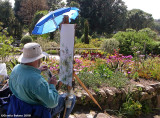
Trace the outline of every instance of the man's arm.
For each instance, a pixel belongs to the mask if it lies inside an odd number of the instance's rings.
[[[49,108],[53,108],[57,106],[58,104],[59,95],[57,89],[56,91],[55,85],[51,84],[49,84],[45,81],[41,83],[36,89],[35,93],[37,98],[41,103],[42,104],[46,107]]]

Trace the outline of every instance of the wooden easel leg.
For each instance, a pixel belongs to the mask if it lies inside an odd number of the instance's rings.
[[[89,91],[83,83],[75,73],[73,73],[75,78],[76,78],[79,83],[89,95],[90,97],[98,107],[102,110],[101,106],[100,106],[96,100]]]

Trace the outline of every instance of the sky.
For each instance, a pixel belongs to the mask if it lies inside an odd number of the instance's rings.
[[[121,0],[125,2],[125,4],[128,8],[127,9],[129,10],[134,9],[134,8],[143,10],[145,12],[152,14],[152,17],[155,19],[160,19],[160,0]]]
[[[125,2],[125,4],[128,8],[127,9],[129,10],[134,9],[134,8],[143,10],[145,12],[152,14],[153,18],[156,19],[160,19],[160,0],[121,0]],[[12,7],[14,4],[14,0],[8,0],[12,3]]]

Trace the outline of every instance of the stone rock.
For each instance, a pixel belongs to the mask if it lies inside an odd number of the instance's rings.
[[[143,92],[145,89],[145,88],[142,84],[138,84],[137,83],[136,88],[141,88]]]
[[[151,84],[149,85],[156,89],[160,88],[160,82],[159,82],[155,84]]]
[[[99,93],[100,93],[102,97],[106,98],[106,94],[104,90],[102,89],[100,89]]]
[[[107,114],[102,113],[98,113],[97,117],[95,118],[111,118],[113,117]]]
[[[157,108],[160,108],[160,95],[157,95]]]
[[[125,89],[123,87],[121,90],[122,98],[121,96],[122,101],[124,101],[126,97],[127,94],[126,93]]]
[[[152,98],[152,95],[147,93],[148,92],[141,92],[141,96],[140,101],[142,101],[147,100]]]
[[[69,118],[77,118],[73,115],[69,115]]]
[[[159,115],[155,115],[154,118],[160,118],[160,116]]]
[[[93,116],[97,115],[96,114],[96,112],[94,111],[90,111],[90,114]]]
[[[158,83],[149,85],[152,86],[154,88],[157,94],[160,94],[160,82]]]
[[[86,114],[87,118],[93,118],[95,117],[91,114]]]
[[[77,118],[87,118],[86,114],[82,113],[83,114],[76,114],[75,112],[74,116]]]
[[[145,86],[145,91],[148,93],[153,93],[155,90],[153,87],[149,86]]]
[[[113,101],[115,95],[114,91],[110,90],[111,89],[106,89],[105,92],[107,96],[107,102],[109,102]]]
[[[76,95],[76,104],[81,104],[82,93],[81,92],[77,92]]]

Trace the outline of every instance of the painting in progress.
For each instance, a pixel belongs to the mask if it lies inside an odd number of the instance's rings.
[[[73,63],[74,47],[74,43],[75,31],[74,24],[62,24],[61,28],[60,37],[60,73],[59,78],[60,76],[60,81],[64,84],[71,86],[72,86],[72,82],[73,70]]]

